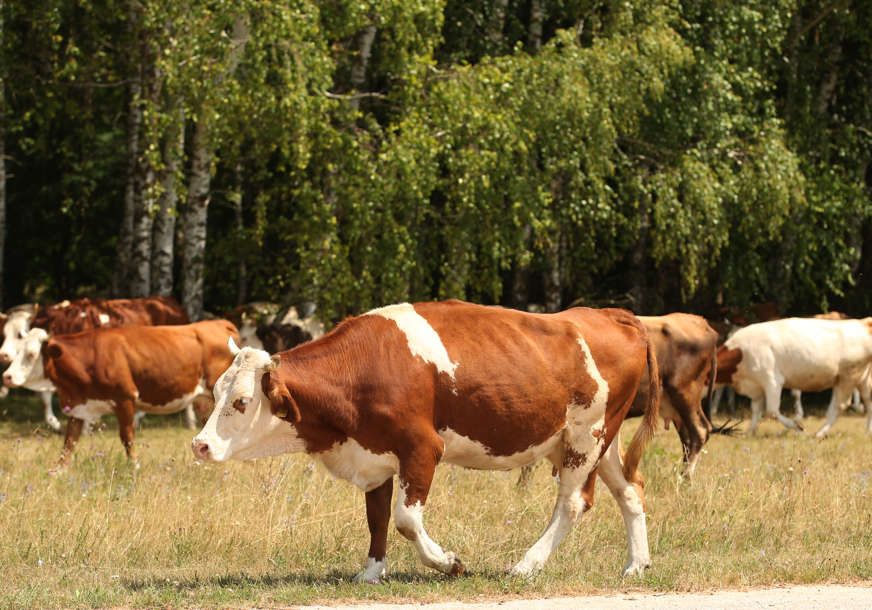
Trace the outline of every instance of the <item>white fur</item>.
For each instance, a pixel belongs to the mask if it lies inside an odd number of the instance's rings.
[[[30,329],[30,322],[32,315],[31,311],[19,310],[9,314],[7,319],[3,327],[3,342],[0,348],[0,353],[6,361],[11,361],[23,347],[25,342],[25,337]]]
[[[434,364],[439,372],[447,373],[453,381],[458,363],[452,362],[438,334],[424,317],[417,313],[412,304],[402,303],[370,311],[367,315],[377,315],[394,321],[406,337],[408,346],[412,354],[421,358],[426,362]]]
[[[87,400],[85,403],[73,406],[68,413],[68,416],[83,420],[92,425],[96,424],[102,416],[113,413],[113,405],[111,401],[101,400]]]
[[[363,570],[355,576],[354,581],[356,583],[374,583],[385,575],[387,562],[384,560],[378,561],[372,557],[368,557]]]
[[[563,428],[541,444],[531,446],[524,450],[508,456],[494,456],[485,445],[460,434],[448,428],[437,431],[445,443],[442,461],[468,468],[492,470],[508,470],[526,465],[552,453],[561,442],[563,435]]]
[[[450,573],[454,565],[456,557],[454,553],[446,552],[428,536],[423,526],[423,507],[419,501],[406,507],[406,490],[404,485],[400,485],[397,495],[394,510],[394,518],[395,526],[405,534],[410,536],[410,540],[417,550],[422,561],[426,566],[431,567],[446,573]]]
[[[47,390],[52,385],[45,376],[41,351],[43,345],[48,337],[46,331],[40,328],[29,330],[21,347],[4,373],[4,380],[8,379],[10,384],[14,387],[22,386],[39,391]]]
[[[261,378],[270,363],[270,358],[267,352],[246,347],[241,349],[230,366],[218,379],[213,390],[215,408],[202,430],[192,441],[192,448],[206,444],[209,448],[208,460],[221,461],[229,459],[251,459],[300,451],[304,450],[304,444],[297,434],[295,427],[272,414],[270,405],[261,388]],[[243,414],[232,407],[235,400],[241,397],[251,398]]]
[[[399,472],[399,461],[394,453],[376,454],[364,448],[354,439],[349,439],[343,443],[338,443],[326,451],[312,455],[321,461],[331,474],[337,478],[347,480],[365,491],[370,491],[378,487],[389,478]]]
[[[782,415],[779,410],[782,387],[805,391],[817,391],[833,387],[827,421],[817,433],[819,437],[827,433],[837,418],[842,405],[861,382],[872,360],[872,334],[867,323],[872,320],[835,320],[796,318],[779,320],[749,325],[733,334],[724,345],[729,349],[742,349],[742,358],[733,377],[733,388],[751,399],[752,417],[749,432],[756,432],[764,403],[768,415],[779,420],[787,427],[801,428],[796,422]]]
[[[194,390],[163,405],[156,405],[137,400],[135,404],[136,409],[145,413],[160,414],[172,414],[187,409],[198,397],[207,397],[211,398],[211,394],[206,386],[205,381],[201,379]]]
[[[98,319],[101,325],[104,325],[109,323],[111,319],[109,315],[102,313],[98,315]]]

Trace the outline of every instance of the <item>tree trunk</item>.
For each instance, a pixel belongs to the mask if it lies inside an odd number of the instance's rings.
[[[629,291],[633,304],[633,312],[638,313],[648,312],[647,285],[647,252],[650,227],[650,216],[646,206],[641,212],[641,224],[636,242],[632,247],[630,255],[629,283],[630,283]]]
[[[564,247],[564,237],[558,228],[557,233],[546,251],[546,264],[547,266],[544,280],[545,302],[545,311],[551,313],[561,311],[562,305],[563,269],[562,261]]]
[[[133,297],[145,297],[151,295],[151,272],[152,228],[154,223],[153,208],[153,194],[154,172],[149,162],[144,158],[140,158],[137,169],[138,175],[134,200],[134,216],[133,241],[131,255],[131,270],[129,284],[129,294]]]
[[[491,51],[495,54],[502,50],[503,42],[503,32],[505,24],[506,13],[508,5],[508,0],[495,0],[493,4],[493,10],[488,29],[488,38],[491,43]]]
[[[530,11],[530,22],[528,30],[528,46],[530,54],[537,54],[541,49],[543,32],[544,10],[542,0],[531,0]]]
[[[358,54],[352,66],[350,80],[351,87],[355,91],[359,91],[365,87],[368,62],[370,58],[372,47],[377,30],[376,25],[376,17],[372,15],[370,24],[365,27],[357,36],[357,44]],[[360,99],[352,95],[350,102],[351,106],[356,110],[359,108]]]
[[[243,213],[243,197],[242,168],[241,163],[237,162],[234,173],[235,175],[235,192],[233,196],[235,215],[237,238],[241,246],[245,237],[244,230],[245,232]],[[237,305],[241,305],[247,302],[247,272],[246,259],[243,253],[244,251],[242,247],[237,249],[237,278],[238,282],[237,299]]]
[[[177,213],[177,172],[184,153],[184,116],[180,100],[177,100],[176,118],[167,133],[163,151],[164,167],[161,179],[162,189],[154,222],[152,242],[151,287],[153,295],[172,296],[173,287],[174,237]]]
[[[511,301],[512,308],[526,310],[529,300],[529,291],[528,286],[530,273],[529,264],[525,264],[518,260],[515,263],[512,276]],[[532,232],[531,225],[525,224],[523,231],[523,236],[522,240],[525,249],[528,247]]]
[[[130,84],[130,100],[128,106],[127,129],[126,164],[126,184],[123,203],[124,207],[116,255],[116,263],[112,279],[112,292],[115,297],[126,296],[129,291],[130,267],[134,235],[134,221],[136,206],[137,157],[139,152],[139,136],[142,119],[142,111],[140,106],[141,84],[139,77],[135,75]]]
[[[200,320],[203,315],[203,281],[204,261],[207,233],[207,208],[209,203],[211,174],[211,152],[209,141],[207,119],[204,115],[196,125],[192,141],[192,158],[187,197],[183,221],[184,241],[182,255],[182,304],[192,322]]]
[[[6,118],[4,66],[0,66],[0,312],[3,308],[4,284],[4,261],[6,226],[6,181],[5,158],[5,144]],[[0,0],[0,49],[3,49],[5,23],[3,17],[4,1]]]

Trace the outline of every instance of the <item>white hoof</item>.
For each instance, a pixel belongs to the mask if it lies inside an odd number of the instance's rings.
[[[622,573],[622,578],[633,577],[639,577],[643,576],[644,572],[650,565],[650,559],[648,560],[628,562]]]
[[[53,431],[58,433],[62,432],[62,427],[58,419],[53,415],[45,419],[46,423]]]
[[[386,560],[378,561],[371,557],[368,556],[364,569],[353,578],[354,582],[359,584],[363,583],[368,584],[378,584],[381,578],[383,578],[386,572]]]

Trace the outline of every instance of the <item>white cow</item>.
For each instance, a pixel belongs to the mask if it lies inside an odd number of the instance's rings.
[[[4,314],[0,312],[0,321],[3,325],[3,342],[0,348],[0,362],[7,363],[11,362],[20,351],[24,348],[25,340],[30,329],[30,322],[36,311],[36,304],[27,304],[14,307]],[[44,417],[47,425],[56,432],[61,432],[62,426],[52,410],[52,397],[54,388],[49,381],[44,380],[34,384],[24,384],[22,387],[39,393],[44,409]]]
[[[765,399],[767,415],[778,420],[787,427],[802,430],[799,423],[782,415],[779,411],[782,387],[806,391],[819,391],[832,388],[833,392],[828,409],[826,422],[816,434],[818,438],[825,436],[838,418],[841,408],[855,388],[859,386],[867,414],[867,432],[872,434],[872,409],[869,384],[860,383],[872,361],[872,318],[857,320],[833,320],[801,318],[788,318],[749,325],[739,330],[728,339],[718,352],[718,383],[730,383],[737,392],[751,398],[752,416],[749,432],[756,433]]]

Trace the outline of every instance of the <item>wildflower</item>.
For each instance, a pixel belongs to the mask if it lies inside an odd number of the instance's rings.
[[[64,413],[68,413],[71,411],[71,407],[69,405],[65,405],[62,409]]]
[[[42,567],[44,562],[43,561],[42,559],[38,559],[37,565],[39,566],[37,567]]]

